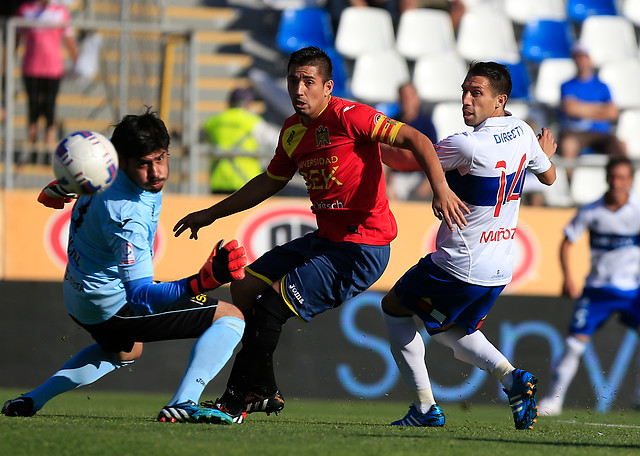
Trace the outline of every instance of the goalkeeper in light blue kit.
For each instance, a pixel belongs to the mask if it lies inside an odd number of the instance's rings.
[[[2,413],[7,416],[32,416],[57,395],[94,382],[110,372],[131,363],[142,354],[143,343],[164,340],[196,338],[185,374],[174,396],[158,414],[158,421],[177,422],[232,423],[232,418],[219,410],[198,406],[199,399],[206,385],[228,361],[242,336],[245,324],[242,312],[231,304],[210,298],[202,293],[244,276],[245,250],[234,240],[225,245],[220,240],[198,274],[172,282],[153,283],[153,247],[162,201],[162,189],[169,175],[168,152],[170,138],[165,125],[149,108],[144,115],[126,115],[116,126],[111,140],[118,153],[120,166],[115,182],[104,191],[93,196],[81,196],[74,205],[69,231],[68,262],[63,285],[66,308],[72,319],[89,332],[96,342],[76,354],[45,382],[33,390],[3,404]],[[49,207],[61,208],[72,198],[54,181],[40,194],[38,201]]]

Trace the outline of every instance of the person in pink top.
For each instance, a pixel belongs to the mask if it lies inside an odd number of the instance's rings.
[[[77,59],[78,53],[73,29],[70,24],[71,16],[66,6],[51,0],[37,0],[23,3],[18,10],[18,17],[31,20],[36,20],[44,24],[55,23],[60,23],[60,27],[26,27],[21,30],[21,40],[24,46],[24,57],[22,63],[22,70],[25,88],[28,96],[28,137],[31,149],[35,151],[38,138],[38,119],[43,116],[46,121],[46,130],[45,143],[48,151],[54,151],[57,141],[54,122],[56,100],[61,80],[65,71],[65,65],[62,44],[66,46],[70,56],[73,61]]]

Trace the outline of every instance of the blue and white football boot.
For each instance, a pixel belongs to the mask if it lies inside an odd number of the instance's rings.
[[[509,391],[505,391],[508,396],[509,402],[513,415],[516,429],[531,430],[539,415],[535,396],[537,379],[530,373],[520,369],[516,369],[512,372],[513,380],[513,384]]]
[[[391,423],[392,426],[424,427],[442,427],[445,423],[445,416],[440,406],[436,404],[432,405],[427,413],[421,413],[413,403],[409,409],[408,413],[402,419]]]

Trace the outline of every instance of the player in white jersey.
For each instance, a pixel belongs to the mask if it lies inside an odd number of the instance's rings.
[[[417,330],[413,317],[417,315],[423,322],[432,339],[453,349],[455,357],[490,372],[502,383],[508,396],[517,429],[530,429],[536,420],[535,377],[524,370],[516,369],[485,337],[479,329],[496,298],[511,279],[513,266],[513,248],[521,193],[527,168],[544,184],[551,185],[555,179],[555,168],[550,159],[557,147],[551,134],[546,128],[537,136],[525,122],[511,116],[504,108],[511,92],[511,79],[507,67],[493,62],[477,62],[471,66],[462,85],[462,112],[465,124],[474,127],[474,132],[453,135],[435,145],[450,186],[470,210],[465,228],[441,226],[436,241],[436,251],[423,258],[400,279],[382,301],[383,313],[389,336],[391,349],[402,376],[414,394],[414,401],[405,417],[391,424],[403,426],[444,426],[444,414],[434,399],[426,366],[424,343]]]
[[[622,323],[636,331],[640,326],[640,198],[631,193],[634,168],[629,158],[611,158],[607,165],[606,172],[608,191],[597,201],[582,206],[564,230],[565,237],[560,248],[560,257],[564,279],[562,294],[577,300],[565,344],[565,352],[553,370],[553,381],[547,396],[540,401],[540,413],[544,415],[557,415],[561,413],[568,388],[576,373],[582,355],[593,334],[615,313],[619,314]],[[581,295],[573,280],[570,259],[571,247],[588,229],[591,257],[591,269],[585,281],[585,285]],[[636,402],[640,402],[640,396],[636,390]]]

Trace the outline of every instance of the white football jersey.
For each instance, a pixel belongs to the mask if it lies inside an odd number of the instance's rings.
[[[551,162],[542,150],[532,129],[523,121],[512,116],[489,118],[472,131],[453,135],[439,142],[435,146],[451,189],[466,203],[471,212],[467,217],[468,225],[462,229],[456,226],[452,232],[445,223],[441,224],[436,241],[436,251],[431,255],[434,263],[465,283],[486,286],[505,285],[511,281],[514,261],[514,240],[517,235],[516,229],[522,190],[527,169],[536,174],[547,171],[551,166]]]
[[[607,287],[622,290],[634,290],[640,288],[640,199],[635,195],[631,194],[627,203],[616,211],[609,210],[604,203],[604,197],[592,203],[582,206],[574,217],[564,230],[565,235],[570,242],[575,242],[585,230],[589,230],[589,237],[591,256],[591,270],[586,279],[586,287],[600,288]]]

